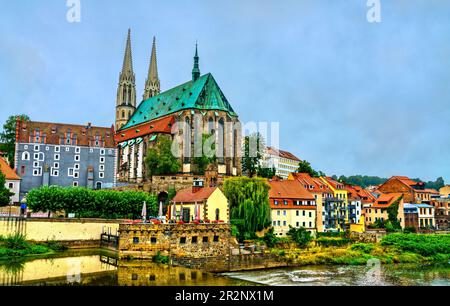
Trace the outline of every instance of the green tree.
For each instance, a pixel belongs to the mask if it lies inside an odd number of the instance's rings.
[[[5,176],[1,171],[0,174],[0,207],[9,205],[10,203],[10,197],[14,195],[14,193],[10,192],[10,191],[5,185],[6,181]]]
[[[216,161],[216,157],[215,153],[211,156],[207,156],[204,149],[206,145],[214,139],[213,135],[209,134],[203,134],[202,137],[202,154],[201,156],[197,156],[193,158],[193,162],[196,167],[194,173],[200,175],[204,175],[206,168],[209,164],[213,163]],[[213,141],[209,149],[213,151],[211,152],[215,152],[215,144]]]
[[[23,114],[19,115],[15,115],[9,116],[7,120],[3,126],[3,130],[0,134],[0,140],[3,144],[2,147],[2,151],[6,151],[8,159],[11,165],[14,164],[15,147],[16,133],[16,122],[18,118],[25,121],[29,121],[31,119],[26,115]]]
[[[297,247],[303,248],[307,246],[310,242],[312,239],[311,233],[308,231],[303,227],[295,228],[291,226],[289,226],[289,230],[286,234],[291,237],[291,239],[299,246]]]
[[[311,177],[317,177],[326,175],[323,172],[314,170],[309,162],[305,160],[303,160],[299,162],[299,163],[297,171],[299,173],[306,173],[310,174]]]
[[[237,235],[239,240],[255,238],[255,233],[265,228],[271,224],[270,209],[268,194],[270,187],[265,179],[259,178],[238,177],[226,179],[223,186],[225,195],[229,201],[230,205],[230,214],[232,223],[236,228],[238,233]]]
[[[274,177],[276,175],[276,171],[275,167],[269,168],[264,168],[259,166],[257,170],[257,175],[262,178],[266,178],[270,179]]]
[[[247,176],[251,178],[256,174],[265,150],[265,141],[260,133],[255,133],[244,137],[243,153],[242,162],[242,170]]]
[[[148,149],[147,155],[145,159],[145,163],[147,167],[149,177],[152,177],[154,175],[162,175],[173,174],[178,172],[180,168],[180,164],[179,159],[172,154],[171,147],[171,140],[169,136],[161,135],[158,138],[156,146]]]

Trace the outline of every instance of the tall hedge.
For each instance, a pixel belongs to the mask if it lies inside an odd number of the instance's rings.
[[[27,205],[34,211],[47,211],[51,212],[64,211],[67,213],[75,213],[77,217],[94,218],[139,218],[142,210],[143,202],[146,201],[147,205],[147,214],[148,216],[157,214],[158,209],[157,204],[157,197],[143,192],[134,191],[92,190],[87,188],[77,187],[66,188],[55,186],[45,186],[31,190],[27,196]]]

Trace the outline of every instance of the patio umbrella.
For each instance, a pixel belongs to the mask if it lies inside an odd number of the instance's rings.
[[[176,220],[176,203],[174,202],[172,206],[172,212],[171,219]]]
[[[197,215],[198,217],[198,209],[197,202],[195,202],[194,211],[194,220],[198,220]]]
[[[162,217],[163,213],[163,204],[161,200],[160,202],[158,216],[161,217]]]
[[[143,205],[141,215],[144,221],[146,220],[147,213],[146,202],[145,200],[143,203]]]
[[[182,216],[183,212],[183,203],[181,203],[180,208],[180,221],[182,221],[182,220],[183,214]]]

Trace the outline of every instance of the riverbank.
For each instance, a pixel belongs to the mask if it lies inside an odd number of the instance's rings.
[[[17,258],[37,256],[40,255],[50,255],[67,249],[61,243],[54,241],[41,242],[27,241],[25,236],[19,234],[16,234],[5,237],[0,235],[0,260],[17,259]]]
[[[405,234],[398,233],[388,235],[382,239],[380,243],[352,243],[342,246],[317,246],[306,248],[292,248],[288,249],[274,248],[270,251],[288,261],[290,266],[319,265],[366,265],[369,260],[374,258],[379,260],[382,264],[403,263],[428,264],[433,263],[447,263],[450,259],[450,235],[435,235]]]

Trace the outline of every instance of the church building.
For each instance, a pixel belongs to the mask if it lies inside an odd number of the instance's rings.
[[[216,160],[214,167],[220,176],[235,176],[241,174],[240,152],[241,148],[241,129],[238,117],[210,72],[201,76],[199,65],[198,51],[196,46],[191,79],[184,83],[161,93],[157,67],[155,38],[153,42],[149,67],[142,102],[137,105],[136,100],[135,77],[133,70],[130,31],[128,31],[123,66],[120,75],[116,101],[115,141],[118,147],[118,180],[125,182],[141,182],[147,179],[145,163],[145,158],[149,149],[157,144],[158,138],[164,135],[170,136],[171,140],[177,140],[180,164],[179,174],[192,174],[196,168],[194,161],[195,139],[199,128],[202,134],[214,135]]]

